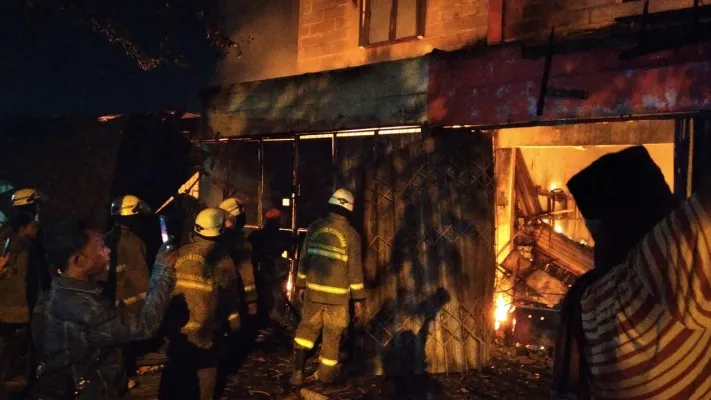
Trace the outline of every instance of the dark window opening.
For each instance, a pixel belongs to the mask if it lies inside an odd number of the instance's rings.
[[[425,0],[364,0],[361,21],[361,46],[375,45],[408,40],[416,38],[422,38],[424,34]]]

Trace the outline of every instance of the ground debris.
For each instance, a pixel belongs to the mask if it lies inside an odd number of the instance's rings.
[[[412,399],[418,400],[443,399],[463,400],[496,399],[506,400],[520,399],[533,400],[550,398],[549,389],[551,381],[550,357],[548,353],[534,350],[528,351],[513,348],[499,347],[494,351],[492,364],[479,370],[465,373],[396,378],[387,378],[372,376],[351,376],[345,383],[337,385],[322,385],[311,380],[300,390],[290,386],[288,381],[291,373],[291,342],[282,337],[259,343],[240,368],[228,377],[222,399],[304,399],[355,400]],[[313,375],[317,367],[317,357],[310,357],[305,376]],[[141,390],[147,393],[150,387],[157,388],[157,383],[151,385],[141,382]],[[141,399],[156,398],[155,394],[135,397]],[[531,361],[520,363],[519,357],[525,357]]]

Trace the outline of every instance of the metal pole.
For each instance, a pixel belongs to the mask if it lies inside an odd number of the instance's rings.
[[[263,214],[264,212],[263,207],[264,185],[264,143],[262,138],[260,138],[259,142],[258,161],[260,165],[260,180],[258,190],[258,224],[257,224],[260,228],[263,227]]]

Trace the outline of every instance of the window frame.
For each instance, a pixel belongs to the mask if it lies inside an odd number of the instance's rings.
[[[416,39],[423,39],[425,34],[425,24],[426,0],[416,0],[416,31],[415,35],[400,38],[396,38],[397,30],[397,20],[398,0],[390,0],[391,4],[391,9],[389,27],[389,34],[387,40],[371,43],[369,39],[372,16],[370,6],[372,0],[361,0],[360,36],[359,41],[360,48],[375,47],[409,41]]]

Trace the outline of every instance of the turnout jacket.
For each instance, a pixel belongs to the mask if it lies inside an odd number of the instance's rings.
[[[31,327],[35,345],[42,368],[33,391],[33,397],[50,398],[59,393],[73,393],[75,383],[83,379],[90,381],[78,399],[117,399],[125,389],[125,377],[119,345],[131,341],[149,339],[158,331],[175,284],[175,273],[173,268],[156,262],[150,282],[150,287],[146,300],[138,313],[125,312],[120,308],[115,307],[103,294],[98,284],[59,276],[54,279],[48,292],[43,295],[34,311]]]
[[[347,305],[350,299],[361,300],[365,299],[361,254],[361,241],[360,236],[354,228],[350,225],[345,217],[334,213],[329,213],[327,217],[317,220],[309,226],[301,251],[297,274],[296,287],[300,289],[306,289],[306,298],[313,302],[336,305]]]
[[[107,236],[107,245],[111,250],[112,266],[108,272],[107,295],[118,303],[123,303],[129,310],[137,313],[146,297],[149,279],[149,271],[146,246],[142,239],[127,227],[121,226],[111,231]]]
[[[245,303],[253,303],[257,301],[257,294],[255,282],[254,271],[252,260],[252,246],[242,230],[228,229],[225,233],[225,238],[230,254],[243,285],[244,299]]]
[[[44,263],[43,253],[37,244],[21,238],[14,234],[9,227],[0,229],[0,246],[4,246],[4,242],[7,238],[11,239],[9,250],[10,257],[5,267],[0,273],[0,323],[25,323],[29,322],[32,309],[42,291],[48,289],[50,280],[49,267]]]
[[[229,322],[231,326],[237,325],[238,317],[239,293],[238,278],[227,248],[218,242],[196,237],[195,241],[180,248],[179,257],[176,263],[177,281],[169,314],[172,319],[187,314],[186,322],[180,324],[180,332],[187,336],[187,340],[198,348],[211,349],[215,343],[215,338]]]

